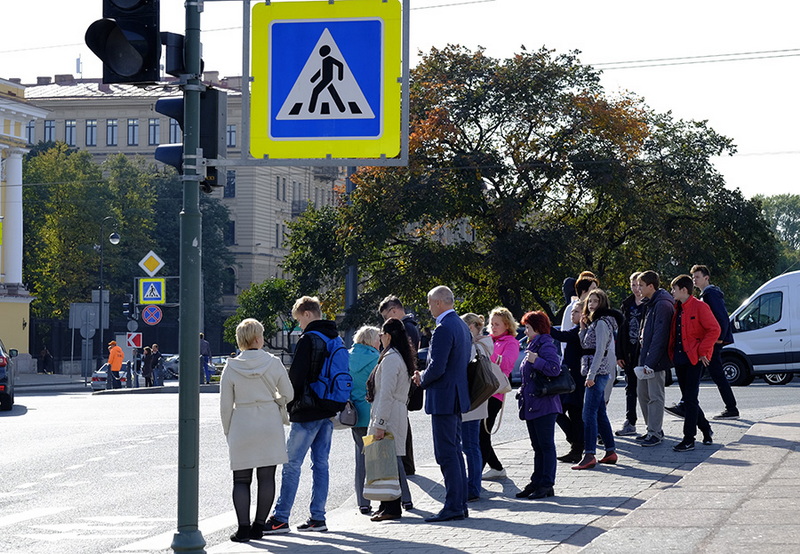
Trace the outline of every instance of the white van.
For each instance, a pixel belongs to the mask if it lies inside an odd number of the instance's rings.
[[[726,346],[722,349],[723,367],[728,381],[733,385],[749,385],[758,375],[771,384],[785,384],[792,380],[794,372],[800,372],[800,270],[776,276],[758,288],[731,316],[734,343]]]

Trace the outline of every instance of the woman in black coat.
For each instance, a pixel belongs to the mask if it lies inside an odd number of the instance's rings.
[[[584,303],[579,301],[572,307],[571,320],[574,325],[570,330],[551,329],[551,335],[555,340],[565,344],[562,363],[567,365],[576,385],[575,390],[571,393],[561,395],[561,400],[563,412],[557,416],[556,422],[564,432],[571,447],[568,453],[557,458],[560,462],[571,463],[578,463],[582,458],[584,443],[584,428],[582,416],[585,384],[585,379],[581,374],[581,359],[583,351],[579,336],[580,322]]]

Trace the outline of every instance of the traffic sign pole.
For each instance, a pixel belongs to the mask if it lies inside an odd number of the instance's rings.
[[[200,15],[202,11],[202,1],[188,0],[185,4],[186,21],[184,58],[187,74],[184,89],[184,126],[183,207],[180,217],[180,309],[179,354],[182,360],[179,387],[179,427],[177,532],[170,547],[176,552],[202,554],[206,543],[198,527],[199,501],[199,345],[201,298],[200,294],[201,272],[201,215],[199,207],[198,165],[202,156],[199,152],[200,94],[203,89],[201,74]]]

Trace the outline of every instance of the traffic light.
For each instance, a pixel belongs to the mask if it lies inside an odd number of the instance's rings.
[[[226,135],[227,127],[227,94],[217,89],[208,88],[200,95],[200,134],[199,145],[203,152],[203,157],[207,159],[225,159],[227,151]],[[168,98],[158,100],[155,105],[155,111],[161,114],[176,120],[183,131],[184,125],[184,98]],[[155,151],[155,159],[161,162],[174,167],[181,173],[183,162],[183,144],[178,144],[159,145]],[[200,184],[203,191],[209,193],[213,191],[212,187],[224,185],[224,181],[219,180],[217,166],[207,166],[205,179]]]
[[[92,23],[87,30],[85,36],[86,45],[103,61],[103,83],[129,83],[136,84],[159,82],[159,66],[161,51],[161,39],[159,29],[159,0],[103,0],[103,18]]]
[[[127,294],[127,302],[123,303],[123,315],[130,319],[136,318],[135,317],[136,306],[134,302],[134,294]]]

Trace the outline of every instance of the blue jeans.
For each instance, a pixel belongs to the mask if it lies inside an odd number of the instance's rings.
[[[531,478],[531,483],[536,489],[553,487],[555,481],[557,460],[554,433],[557,414],[553,413],[525,421],[528,429],[530,439],[534,454],[534,468]]]
[[[614,435],[607,415],[604,394],[610,375],[596,375],[594,386],[585,388],[585,394],[583,414],[584,428],[584,453],[595,455],[598,431],[603,440],[606,451],[615,451]]]
[[[301,467],[309,449],[311,450],[312,472],[313,481],[310,511],[311,519],[318,520],[325,520],[325,509],[329,486],[329,455],[331,444],[333,425],[330,419],[325,418],[320,420],[305,422],[292,422],[287,443],[288,461],[283,467],[281,488],[280,493],[273,516],[279,521],[288,523],[300,479]]]
[[[474,420],[472,421],[462,422],[462,449],[466,458],[467,476],[467,489],[466,494],[468,499],[480,496],[481,486],[481,474],[483,465],[480,442],[480,427],[483,420]]]

